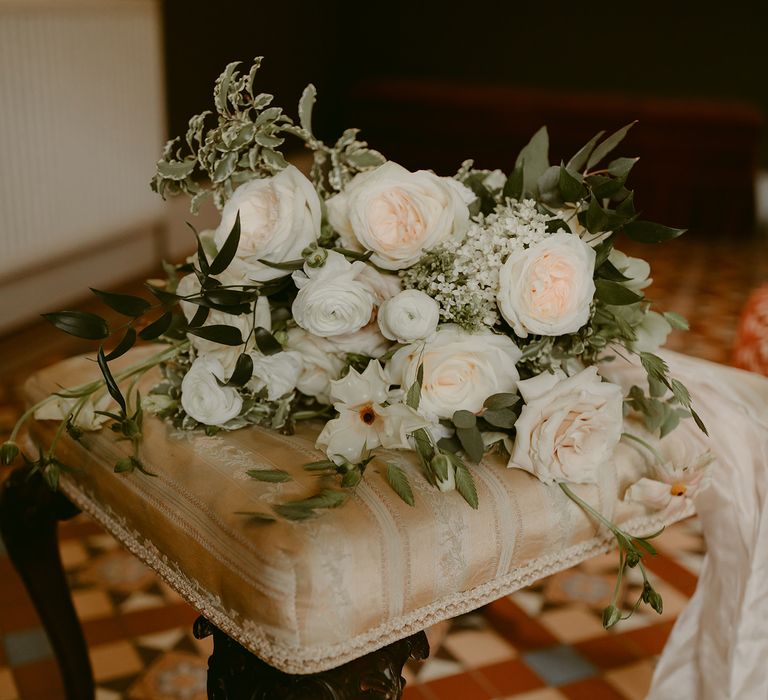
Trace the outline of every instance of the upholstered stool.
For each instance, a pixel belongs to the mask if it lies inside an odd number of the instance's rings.
[[[66,437],[59,444],[58,457],[78,470],[64,473],[56,495],[20,468],[5,481],[0,498],[0,525],[9,553],[28,586],[62,664],[69,699],[85,700],[94,694],[85,647],[66,589],[56,547],[56,520],[83,509],[202,613],[194,632],[215,637],[209,672],[209,695],[213,698],[399,698],[402,690],[400,671],[408,657],[424,658],[428,652],[423,628],[489,603],[543,577],[613,547],[612,535],[597,526],[556,487],[548,487],[523,471],[506,469],[500,457],[474,468],[480,503],[478,511],[469,508],[458,493],[443,494],[430,487],[409,455],[395,451],[377,458],[345,504],[310,520],[262,522],[242,513],[271,513],[271,504],[307,497],[324,488],[341,488],[333,479],[305,470],[303,465],[322,456],[312,447],[318,426],[302,425],[292,437],[256,428],[214,435],[176,430],[158,418],[145,417],[141,459],[154,476],[114,474],[113,465],[129,448],[109,430],[85,434],[80,444]],[[746,373],[667,352],[673,373],[687,384],[713,437],[710,441],[688,420],[664,440],[686,442],[698,450],[740,440],[740,435],[718,429],[719,397],[730,391],[768,408],[768,390]],[[631,445],[620,445],[600,484],[574,488],[579,495],[631,533],[649,534],[665,524],[656,514],[620,500],[626,487],[640,476],[646,457]],[[27,384],[28,401],[37,401],[63,386],[75,386],[97,373],[94,362],[76,357],[38,373]],[[381,469],[389,461],[408,469],[417,507],[409,507],[386,484]],[[642,369],[614,362],[609,367],[612,378],[627,387],[644,382]],[[25,450],[49,443],[56,424],[44,421],[32,423]],[[280,484],[250,479],[248,469],[285,469],[293,479]],[[148,375],[142,394],[158,379]],[[133,362],[142,350],[135,350],[126,359]]]

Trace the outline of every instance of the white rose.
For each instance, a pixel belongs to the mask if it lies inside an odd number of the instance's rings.
[[[468,205],[476,198],[469,189],[452,178],[440,177],[429,171],[411,172],[392,162],[388,162],[375,169],[356,175],[341,193],[326,201],[329,222],[340,235],[344,246],[373,251],[371,262],[384,269],[399,270],[414,264],[425,250],[433,248],[449,238],[459,238],[467,230],[469,219]]]
[[[275,401],[295,389],[302,371],[302,358],[298,352],[290,351],[283,351],[267,356],[251,352],[253,363],[253,377],[247,386],[255,391],[259,391],[266,387],[268,400]]]
[[[235,267],[239,261],[242,274],[254,281],[265,281],[284,276],[289,273],[258,263],[259,259],[281,262],[300,258],[302,250],[317,239],[320,233],[321,209],[319,197],[309,180],[295,167],[290,165],[275,176],[252,180],[238,187],[227,202],[222,212],[222,218],[215,235],[215,241],[219,250],[233,228],[238,211],[240,214],[241,232]]]
[[[521,351],[509,337],[495,334],[489,331],[471,334],[454,325],[441,326],[425,343],[414,343],[398,350],[391,359],[389,367],[393,380],[407,390],[416,380],[419,365],[423,363],[424,372],[419,411],[430,418],[451,418],[456,410],[465,410],[475,413],[481,412],[486,397],[496,393],[510,393],[515,391],[519,376],[515,366],[521,355]]]
[[[291,328],[288,332],[287,349],[300,353],[302,364],[302,368],[296,383],[296,388],[305,395],[310,396],[325,404],[330,404],[331,381],[338,379],[345,364],[344,360],[337,354],[337,348],[326,339],[311,334],[300,328]]]
[[[506,260],[499,273],[499,289],[497,300],[501,314],[519,337],[527,337],[528,333],[550,336],[557,336],[577,331],[588,321],[591,303],[595,292],[593,279],[595,260],[594,250],[575,235],[563,232],[558,232],[524,250],[513,252]]]
[[[650,264],[645,260],[628,256],[622,252],[614,248],[609,253],[608,259],[628,280],[622,282],[622,285],[637,293],[649,286],[652,282],[650,275]]]
[[[595,367],[589,367],[570,378],[560,371],[553,374],[546,372],[518,383],[518,389],[526,402],[515,425],[516,437],[513,452],[508,466],[525,469],[547,484],[562,481],[577,483],[595,483],[600,469],[612,455],[621,437],[623,421],[621,387],[602,381]]]
[[[293,274],[294,281],[299,290],[292,306],[293,317],[299,326],[316,335],[323,337],[336,336],[358,331],[370,322],[374,307],[374,296],[368,283],[360,277],[366,273],[366,264],[361,261],[349,262],[341,253],[329,251],[324,265],[316,269],[305,264],[303,272],[298,271]]]
[[[385,302],[380,306],[377,318],[382,334],[387,338],[405,344],[428,337],[436,330],[439,320],[439,304],[423,291],[410,289],[401,292]]]
[[[207,355],[201,355],[195,360],[182,381],[181,390],[181,404],[187,414],[204,425],[222,425],[238,415],[242,407],[242,399],[236,388],[218,385],[217,378],[223,381],[227,379],[226,372],[220,361],[214,357]]]

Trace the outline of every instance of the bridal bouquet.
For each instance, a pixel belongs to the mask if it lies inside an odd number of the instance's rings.
[[[547,129],[541,129],[521,151],[511,172],[479,170],[468,160],[450,178],[425,170],[411,172],[372,149],[350,128],[331,146],[312,133],[313,86],[304,89],[297,123],[272,104],[272,96],[253,90],[259,59],[245,75],[231,63],[214,85],[215,110],[192,117],[185,137],[168,142],[151,185],[162,197],[189,194],[193,213],[210,196],[222,213],[216,230],[196,232],[198,254],[181,265],[166,265],[167,280],[147,284],[153,300],[93,289],[103,302],[128,320],[117,329],[93,313],[66,311],[46,315],[56,327],[80,337],[103,340],[116,335],[112,350],[97,350],[103,380],[59,393],[31,409],[37,417],[61,419],[59,433],[35,465],[55,487],[63,465],[55,457],[55,443],[65,430],[74,439],[105,424],[133,445],[133,453],[115,464],[115,472],[146,471],[140,456],[142,415],[149,410],[182,429],[233,430],[260,424],[289,434],[298,420],[320,420],[317,446],[327,457],[306,468],[339,475],[340,490],[327,489],[305,501],[274,505],[274,514],[252,514],[267,522],[278,516],[300,520],[341,503],[362,478],[378,447],[414,451],[429,482],[442,491],[457,490],[473,509],[479,506],[471,470],[490,450],[506,453],[509,464],[561,489],[617,535],[623,566],[635,566],[653,546],[620,530],[576,496],[567,484],[593,482],[621,439],[625,413],[637,412],[648,430],[664,437],[686,416],[700,424],[687,391],[655,353],[673,327],[687,327],[680,315],[655,311],[643,291],[650,283],[648,264],[615,248],[621,237],[658,244],[684,232],[640,219],[626,181],[637,159],[610,156],[632,125],[607,136],[601,131],[566,163],[549,164]],[[707,461],[679,474],[665,465],[630,489],[629,496],[672,509],[699,486]],[[598,363],[615,356],[637,355],[648,376],[648,387],[633,387],[629,393],[600,377]],[[110,364],[140,339],[163,343],[157,354],[112,374]],[[280,150],[288,138],[302,142],[314,155],[308,177],[286,161]],[[415,505],[406,470],[390,463],[385,478],[405,502]],[[138,377],[159,365],[163,380],[142,398],[135,388]],[[282,470],[251,470],[252,477],[270,482],[290,479]],[[642,599],[660,611],[661,599],[646,581]],[[2,449],[6,462],[18,452],[12,439]],[[604,622],[614,624],[621,614],[611,605]]]

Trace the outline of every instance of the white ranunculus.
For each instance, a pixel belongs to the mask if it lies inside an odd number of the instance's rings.
[[[638,294],[644,289],[650,285],[653,281],[650,277],[650,264],[643,259],[631,257],[614,248],[609,253],[608,259],[623,275],[629,279],[620,283]]]
[[[287,349],[297,352],[301,356],[302,366],[301,372],[296,383],[296,388],[305,395],[312,396],[322,403],[330,404],[330,397],[331,381],[338,379],[345,365],[345,361],[339,355],[336,347],[329,340],[311,334],[300,328],[291,328],[288,332]]]
[[[593,279],[595,260],[594,250],[577,236],[569,233],[558,232],[524,250],[513,252],[506,260],[499,273],[499,288],[497,302],[502,315],[519,337],[526,337],[529,333],[548,336],[557,336],[577,331],[588,321],[595,288]]]
[[[319,198],[312,184],[296,167],[290,165],[272,177],[251,180],[239,186],[224,206],[221,221],[216,231],[215,241],[219,250],[234,226],[238,211],[240,213],[241,233],[235,264],[239,261],[242,274],[253,281],[265,281],[288,275],[287,271],[279,270],[257,262],[261,258],[273,262],[283,262],[300,258],[302,250],[319,237],[321,222],[321,207]]]
[[[418,342],[399,349],[392,357],[389,367],[393,380],[406,390],[416,381],[419,364],[423,364],[424,371],[419,411],[429,418],[451,418],[456,410],[464,410],[477,414],[482,410],[485,399],[494,393],[515,393],[519,376],[515,366],[522,353],[509,337],[488,331],[471,334],[452,324],[442,326],[425,342]]]
[[[581,483],[592,483],[596,481],[599,470],[611,456],[621,437],[623,421],[621,388],[617,385],[602,381],[595,367],[589,367],[570,377],[559,371],[553,374],[546,372],[517,384],[525,403],[515,425],[516,437],[513,452],[508,466],[525,469],[546,483],[564,482]]]
[[[278,399],[295,389],[302,371],[302,358],[299,352],[292,351],[283,351],[267,356],[257,353],[250,353],[253,361],[253,376],[247,386],[257,392],[266,387],[268,400],[273,401]]]
[[[238,415],[242,407],[242,399],[236,388],[219,385],[217,379],[224,381],[228,378],[226,370],[218,359],[209,355],[200,355],[195,360],[182,381],[181,388],[181,404],[187,414],[201,424],[215,426],[222,425]]]
[[[372,262],[383,269],[398,270],[414,264],[425,251],[433,248],[448,239],[461,237],[467,229],[469,220],[468,204],[476,198],[470,190],[452,178],[440,177],[429,171],[410,172],[394,162],[388,162],[375,169],[356,175],[342,192],[327,201],[328,220],[340,236],[345,247],[373,251]]]
[[[271,313],[268,299],[264,297],[259,297],[256,302],[255,308],[253,313],[234,315],[213,309],[210,310],[203,326],[218,325],[225,325],[237,328],[241,333],[243,339],[250,338],[245,346],[228,346],[201,338],[192,334],[188,335],[190,342],[198,353],[214,356],[219,360],[227,373],[231,373],[234,369],[237,359],[241,353],[250,351],[255,348],[255,338],[251,335],[251,331],[254,326],[271,330]],[[178,284],[176,293],[184,296],[200,293],[200,284],[195,274],[189,274],[181,279]],[[192,319],[199,307],[192,303],[181,300],[180,306],[188,322]]]
[[[304,265],[304,272],[298,271],[293,274],[294,281],[299,290],[292,306],[293,317],[299,326],[316,335],[323,337],[337,336],[358,331],[369,323],[373,314],[375,297],[366,278],[368,265],[361,261],[349,262],[343,255],[335,251],[329,251],[324,266],[317,268]]]
[[[401,292],[385,302],[380,306],[377,318],[382,334],[387,338],[405,344],[424,339],[433,333],[438,326],[440,309],[437,302],[424,292],[419,290],[409,289]]]
[[[656,353],[666,342],[668,336],[672,330],[671,326],[664,316],[654,311],[648,311],[644,315],[640,324],[635,329],[636,339],[628,344],[629,348],[637,352],[647,352]]]
[[[357,331],[327,338],[337,352],[349,353],[367,356],[378,359],[389,351],[393,343],[383,336],[376,321],[373,321]]]

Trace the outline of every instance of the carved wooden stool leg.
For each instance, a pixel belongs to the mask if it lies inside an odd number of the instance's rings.
[[[331,670],[311,675],[292,675],[281,672],[259,659],[206,620],[201,616],[194,624],[194,634],[199,640],[213,634],[214,650],[209,660],[208,683],[208,696],[210,700],[399,700],[406,682],[401,676],[402,669],[409,657],[420,660],[428,657],[429,649],[426,635],[422,632]]]
[[[91,700],[94,696],[94,687],[91,667],[82,630],[74,609],[60,558],[57,536],[57,521],[73,517],[79,511],[60,493],[51,491],[39,473],[31,474],[30,467],[21,467],[12,472],[0,486],[0,531],[10,559],[23,581],[35,606],[58,660],[68,700]]]

